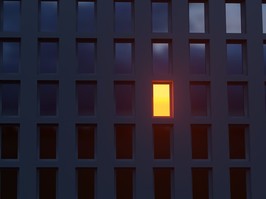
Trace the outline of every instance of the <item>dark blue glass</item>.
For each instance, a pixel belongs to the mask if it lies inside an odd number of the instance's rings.
[[[153,43],[153,72],[156,74],[165,74],[169,73],[169,44],[167,43]]]
[[[19,99],[20,85],[17,83],[3,83],[1,86],[1,91],[2,109],[2,115],[4,115],[13,116],[18,115],[19,105]]]
[[[116,110],[116,114],[122,116],[131,115],[133,114],[134,98],[134,85],[131,83],[124,82],[126,83],[120,82],[122,83],[118,82],[120,83],[116,83],[114,89],[115,94]]]
[[[132,43],[116,43],[115,46],[115,73],[125,74],[127,73],[131,73],[132,71]]]
[[[208,105],[208,85],[202,84],[193,84],[190,86],[190,90],[191,108],[191,112],[193,116],[207,116],[208,114]]]
[[[2,59],[3,63],[2,67],[1,72],[6,73],[17,73],[19,69],[20,61],[20,43],[18,42],[2,42],[3,50],[3,55]]]
[[[42,83],[40,84],[39,85],[39,107],[40,115],[45,116],[49,116],[56,115],[57,113],[57,106],[58,84],[54,83]]]
[[[95,113],[96,92],[96,84],[92,82],[93,83],[78,83],[77,86],[77,90],[78,108],[78,114],[82,116],[89,115],[94,115]]]
[[[243,61],[242,48],[242,44],[227,44],[227,73],[230,74],[243,74]]]
[[[96,56],[95,47],[95,43],[91,42],[78,42],[77,45],[77,50],[78,68],[78,72],[81,73],[94,73],[95,71],[95,60]]]
[[[94,32],[95,30],[95,2],[78,2],[78,7],[77,24],[78,32]]]
[[[244,85],[230,84],[232,85],[228,85],[228,111],[230,116],[244,116],[245,114],[245,102],[244,89]]]
[[[56,31],[57,27],[57,13],[58,7],[57,9],[58,2],[56,1],[41,1],[40,10],[41,8],[40,17],[40,30],[44,32],[51,32]]]
[[[204,43],[191,43],[190,46],[190,73],[195,74],[205,74],[206,72],[206,50],[205,46],[206,47]]]
[[[132,30],[132,3],[130,2],[115,2],[115,31],[120,33],[121,32],[131,32]]]
[[[152,3],[152,31],[155,32],[167,32],[169,31],[168,22],[168,3],[155,2],[157,3]]]
[[[40,55],[39,56],[40,60],[39,61],[40,66],[39,71],[41,73],[55,73],[57,69],[58,59],[58,43],[56,42],[40,42],[39,47],[40,48],[39,51]]]
[[[16,32],[20,30],[20,1],[3,1],[3,30],[5,31]]]

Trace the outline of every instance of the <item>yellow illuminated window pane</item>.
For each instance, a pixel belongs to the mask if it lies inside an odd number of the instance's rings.
[[[171,115],[170,104],[170,84],[168,83],[156,83],[154,84],[153,85],[153,116],[163,116],[168,117]]]

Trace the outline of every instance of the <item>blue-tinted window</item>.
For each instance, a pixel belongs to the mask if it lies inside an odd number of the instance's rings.
[[[3,30],[6,31],[16,32],[20,30],[20,1],[3,1]]]
[[[204,3],[189,3],[189,32],[192,33],[204,33],[205,31],[205,7]]]
[[[39,68],[39,72],[42,73],[54,73],[57,71],[58,59],[58,42],[54,41],[40,41],[39,46]]]
[[[2,83],[1,84],[1,96],[2,108],[1,106],[2,111],[2,115],[11,116],[13,116],[18,115],[19,111],[19,103],[20,87],[19,83],[15,82],[4,82]]]
[[[228,85],[227,91],[228,97],[228,112],[230,116],[243,116],[246,114],[245,99],[245,84],[238,83],[234,84],[235,83],[231,83],[229,84]]]
[[[227,73],[230,74],[243,74],[243,48],[242,44],[235,44],[229,43],[231,44],[227,44]]]
[[[153,56],[153,73],[156,74],[166,74],[170,72],[170,68],[169,53],[169,43],[167,42],[163,42],[165,43],[154,43],[152,44]]]
[[[242,32],[241,21],[241,3],[226,3],[226,33],[240,33]]]
[[[119,33],[122,32],[132,32],[133,26],[132,28],[133,23],[132,16],[132,3],[130,2],[115,2],[115,31]]]
[[[52,82],[42,82],[38,84],[39,94],[39,111],[40,115],[45,116],[52,116],[57,114],[57,105],[58,87],[58,83]]]
[[[52,32],[57,30],[58,6],[58,2],[56,1],[41,1],[40,6],[40,31],[48,32]]]
[[[190,86],[190,91],[191,109],[191,114],[194,116],[207,116],[210,110],[209,94],[209,85],[205,83],[192,83]]]
[[[169,31],[168,18],[169,15],[168,10],[168,2],[153,2],[152,5],[152,32],[167,32]]]
[[[190,43],[190,73],[195,74],[205,74],[206,72],[206,44],[204,43]]]
[[[20,42],[18,41],[2,41],[4,42],[0,42],[2,50],[2,61],[1,72],[6,73],[17,73],[19,69],[20,61]]]
[[[263,33],[266,33],[266,3],[262,3],[262,29]]]
[[[115,73],[124,74],[133,72],[132,71],[132,64],[133,66],[132,59],[132,45],[131,41],[130,43],[122,42],[124,43],[118,42],[116,42],[115,45]]]
[[[266,45],[264,42],[263,47],[263,60],[264,70],[265,75],[266,73]]]
[[[77,26],[78,32],[94,32],[95,30],[95,2],[88,2],[84,1],[82,2],[78,2],[77,19]]]
[[[96,44],[95,42],[85,41],[77,41],[77,50],[78,68],[78,72],[81,73],[93,73],[95,72],[96,58]]]

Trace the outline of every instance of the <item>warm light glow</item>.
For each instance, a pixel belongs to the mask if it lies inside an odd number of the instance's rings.
[[[168,83],[154,83],[153,86],[153,116],[163,116],[168,117],[171,115],[170,106],[170,84]]]

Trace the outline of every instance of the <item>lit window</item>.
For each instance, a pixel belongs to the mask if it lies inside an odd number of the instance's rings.
[[[234,75],[239,74],[243,74],[244,70],[243,66],[244,64],[243,55],[243,44],[239,43],[227,43],[227,73],[230,74]]]
[[[56,31],[57,27],[57,23],[58,7],[58,2],[56,1],[48,1],[42,0],[40,3],[40,27],[39,25],[40,31],[47,32],[51,32]]]
[[[167,32],[169,31],[168,22],[168,2],[152,2],[152,32]]]
[[[263,33],[266,33],[266,3],[262,3],[262,25]]]
[[[16,32],[19,31],[20,27],[20,1],[14,1],[16,0],[11,1],[5,0],[3,2],[3,17],[3,30],[6,31]]]
[[[206,43],[197,43],[191,42],[189,48],[190,46],[190,73],[193,74],[206,74],[207,70],[207,49]]]
[[[170,71],[170,61],[169,50],[170,42],[158,42],[156,41],[152,43],[153,59],[153,73],[156,74],[168,74]]]
[[[2,54],[2,56],[0,58],[2,62],[0,66],[0,71],[3,73],[16,73],[19,71],[20,61],[20,40],[18,39],[7,39],[9,40],[4,40],[0,41],[0,51]]]
[[[132,72],[132,64],[133,66],[132,59],[132,50],[133,44],[132,42],[122,41],[120,42],[115,42],[115,73],[120,74],[127,74]]]
[[[95,30],[95,2],[93,2],[79,1],[77,7],[78,5],[77,16],[77,26],[78,32],[94,32]]]
[[[127,33],[132,32],[133,27],[132,10],[132,3],[130,2],[115,2],[115,32],[120,33]]]
[[[226,8],[225,6],[226,12],[226,33],[240,33],[242,32],[241,19],[241,3],[226,3]]]
[[[173,115],[172,109],[173,111],[172,102],[173,104],[171,97],[172,99],[172,84],[170,83],[163,82],[161,83],[153,83],[153,116],[156,117],[169,117]]]
[[[48,39],[44,40],[40,40],[39,43],[39,72],[42,73],[54,73],[57,71],[58,59],[58,40],[51,39]]]
[[[189,3],[189,32],[192,33],[204,33],[206,28],[205,21],[205,4],[203,3]]]

